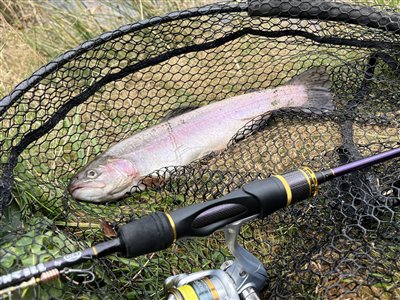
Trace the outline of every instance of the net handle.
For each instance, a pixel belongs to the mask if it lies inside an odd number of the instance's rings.
[[[168,14],[160,17],[155,17],[132,24],[123,26],[111,32],[107,32],[97,37],[83,43],[77,47],[68,51],[52,61],[38,70],[30,77],[19,84],[11,93],[0,100],[0,116],[6,111],[9,106],[26,93],[26,91],[66,63],[85,53],[89,50],[111,40],[118,38],[123,35],[156,25],[169,22],[172,20],[187,19],[198,16],[226,13],[243,12],[247,11],[249,16],[280,17],[290,17],[302,19],[315,19],[331,21],[338,21],[348,23],[356,24],[388,31],[400,34],[400,14],[381,11],[375,8],[364,6],[359,6],[342,3],[329,2],[318,0],[248,0],[248,3],[238,3],[216,4],[205,6],[201,8],[195,8],[184,11],[174,12]]]
[[[370,27],[400,34],[400,14],[394,13],[390,13],[387,11],[379,10],[373,7],[364,6],[342,3],[317,0],[248,0],[248,12],[249,16],[270,17],[279,17],[305,19],[310,19],[332,21],[336,21]]]

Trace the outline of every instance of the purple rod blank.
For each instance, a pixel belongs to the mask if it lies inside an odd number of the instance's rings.
[[[353,172],[363,168],[371,166],[375,164],[379,163],[398,157],[400,157],[400,147],[394,149],[378,154],[359,160],[332,169],[335,175],[335,177],[345,175],[345,174]]]

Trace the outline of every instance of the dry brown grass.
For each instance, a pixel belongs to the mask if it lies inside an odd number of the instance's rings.
[[[151,17],[175,11],[213,3],[213,0],[202,0],[198,1],[188,0],[164,1],[161,6],[150,0],[116,1],[101,0],[95,1],[70,0],[70,7],[75,6],[75,10],[61,9],[50,2],[30,0],[0,0],[0,99],[7,94],[19,83],[50,60],[75,47],[81,43],[104,32],[116,29],[120,26]],[[124,14],[114,9],[118,4],[127,5],[131,10]],[[105,22],[98,22],[101,17],[105,18]],[[132,14],[131,11],[137,11],[137,14]]]
[[[42,21],[40,19],[40,14],[37,10],[34,1],[18,2],[6,0],[0,0],[0,89],[0,98],[10,91],[13,87],[48,61],[48,57],[46,57],[37,51],[34,46],[27,42],[24,30],[28,27],[34,26]]]

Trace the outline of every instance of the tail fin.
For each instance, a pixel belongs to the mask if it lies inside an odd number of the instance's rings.
[[[307,107],[321,108],[326,110],[333,111],[335,107],[332,100],[332,95],[330,90],[331,86],[331,82],[327,73],[325,67],[319,66],[321,67],[313,67],[302,73],[292,78],[288,83],[290,85],[302,85],[306,86],[308,94],[308,100]]]

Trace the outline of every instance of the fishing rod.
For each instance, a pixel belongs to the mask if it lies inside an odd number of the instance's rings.
[[[125,256],[130,258],[165,249],[172,245],[176,240],[187,237],[201,237],[209,235],[218,229],[228,226],[226,233],[227,237],[231,236],[229,245],[232,252],[236,253],[235,257],[248,255],[239,251],[233,237],[238,233],[238,227],[241,223],[256,218],[263,218],[280,209],[314,196],[317,194],[319,185],[338,177],[396,158],[400,156],[400,147],[331,169],[319,171],[314,171],[307,167],[303,167],[291,172],[280,175],[273,175],[267,179],[254,181],[220,198],[202,203],[188,206],[168,213],[162,212],[156,212],[125,224],[119,229],[117,238],[96,245],[90,248],[75,252],[50,261],[16,271],[0,277],[0,296],[15,291],[17,287],[33,286],[56,278],[63,273],[68,273],[70,267],[77,264],[117,252],[122,252]],[[165,284],[174,287],[181,278],[175,276]],[[167,299],[187,299],[172,296]]]

